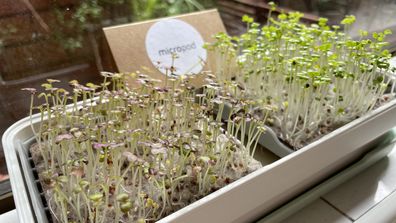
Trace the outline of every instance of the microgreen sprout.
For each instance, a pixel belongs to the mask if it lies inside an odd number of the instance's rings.
[[[159,87],[158,82],[142,74],[134,74],[136,80],[141,85],[137,88],[128,88],[125,79],[131,79],[130,74],[115,74],[103,72],[104,82],[101,86],[90,84],[83,85],[74,80],[69,83],[73,90],[69,92],[56,87],[56,81],[50,80],[43,85],[45,91],[39,96],[44,98],[45,103],[39,106],[42,119],[37,134],[37,146],[31,149],[45,192],[55,222],[150,222],[155,221],[191,203],[257,169],[261,166],[252,157],[259,133],[247,128],[245,120],[250,119],[253,115],[245,113],[248,102],[241,100],[234,100],[212,79],[208,78],[208,83],[199,95],[189,83],[193,77],[174,78],[168,76],[166,87]],[[222,110],[225,102],[232,103],[239,112],[234,112],[224,129],[220,114],[216,115],[216,110]],[[235,136],[249,131],[252,133],[240,142]],[[33,98],[35,91],[30,90]]]
[[[234,79],[260,107],[264,108],[269,106],[273,108],[267,123],[277,132],[279,137],[292,147],[296,149],[300,148],[332,130],[359,117],[378,106],[383,99],[388,100],[394,96],[395,89],[394,70],[389,65],[388,61],[391,56],[388,50],[382,49],[388,44],[384,40],[386,36],[391,34],[390,30],[378,33],[373,33],[372,39],[365,39],[368,33],[364,31],[360,32],[361,36],[360,40],[355,40],[339,30],[339,26],[329,27],[325,18],[320,18],[318,24],[306,25],[299,22],[303,14],[296,12],[292,12],[288,14],[281,13],[277,19],[269,18],[268,24],[262,27],[246,16],[242,19],[248,26],[247,32],[238,37],[231,37],[223,33],[218,34],[215,42],[207,45],[208,49],[213,50],[216,58],[216,75],[221,83],[228,83]],[[341,23],[347,31],[355,21],[355,16],[347,16]]]

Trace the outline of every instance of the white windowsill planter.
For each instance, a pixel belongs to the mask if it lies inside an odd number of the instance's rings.
[[[296,195],[308,187],[313,185],[327,176],[333,173],[365,153],[369,148],[366,144],[377,137],[382,135],[395,126],[396,120],[396,101],[391,101],[385,105],[350,123],[336,130],[317,141],[283,158],[252,173],[190,205],[164,218],[159,222],[231,222],[252,221]],[[45,222],[46,217],[37,188],[35,189],[34,182],[30,181],[32,172],[27,171],[28,165],[26,158],[26,145],[33,136],[30,124],[30,118],[28,117],[17,122],[4,133],[2,141],[5,154],[17,211],[21,222]],[[32,121],[36,125],[40,120],[39,115],[34,115]],[[227,209],[227,216],[223,213]],[[384,137],[384,141],[389,140]]]

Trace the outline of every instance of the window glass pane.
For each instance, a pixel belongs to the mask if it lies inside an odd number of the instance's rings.
[[[265,23],[268,13],[268,1],[262,0],[0,0],[0,136],[10,125],[29,114],[29,97],[19,89],[29,87],[39,88],[47,78],[60,79],[66,86],[69,80],[77,79],[83,83],[100,81],[99,70],[115,71],[114,63],[102,31],[103,27],[168,16],[215,7],[219,9],[227,30],[231,34],[242,33],[246,26],[241,21],[241,17],[245,14],[252,16],[257,21]],[[357,34],[359,29],[365,29],[372,32],[387,28],[394,29],[395,25],[396,4],[395,0],[284,0],[275,2],[284,10],[297,10],[305,12],[304,22],[315,22],[320,17],[328,17],[331,24],[337,24],[347,15],[356,15],[357,21],[350,31],[353,35]],[[6,177],[6,168],[2,150],[0,147],[0,181]],[[387,40],[391,42],[389,48],[395,49],[396,39],[393,35]]]

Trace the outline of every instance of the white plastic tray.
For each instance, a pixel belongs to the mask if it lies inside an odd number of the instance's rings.
[[[387,104],[336,130],[317,141],[277,161],[258,170],[188,206],[158,222],[187,222],[191,223],[212,222],[248,222],[256,219],[309,188],[363,155],[370,149],[369,142],[385,133],[396,125],[396,101],[392,101]],[[2,140],[16,206],[21,223],[32,222],[41,222],[39,214],[34,212],[32,208],[32,197],[26,188],[26,182],[21,169],[21,145],[33,136],[28,117],[19,121],[10,127],[4,134]],[[34,114],[32,122],[38,124],[39,116]]]

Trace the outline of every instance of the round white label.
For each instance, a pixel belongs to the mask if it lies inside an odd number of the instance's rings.
[[[203,48],[204,42],[203,38],[197,30],[189,24],[183,21],[176,19],[165,19],[160,21],[159,21],[152,25],[147,33],[145,43],[148,56],[153,64],[161,73],[171,75],[197,74],[202,70],[207,58],[207,51]]]

